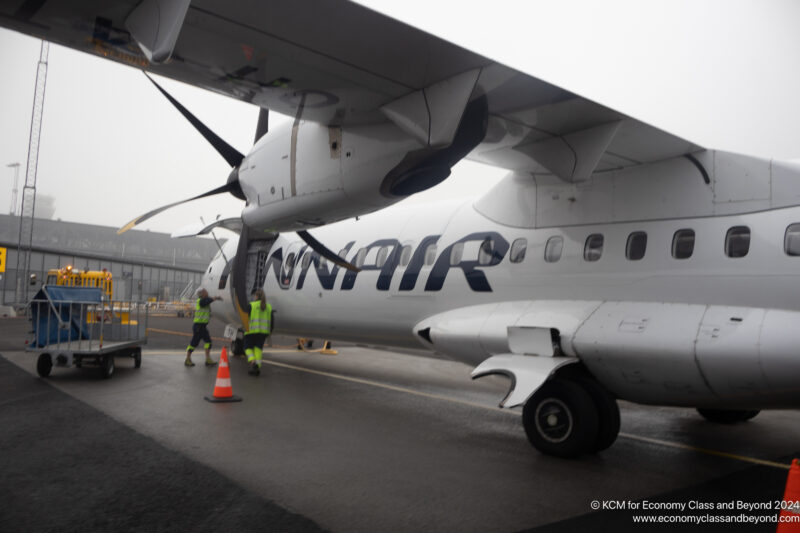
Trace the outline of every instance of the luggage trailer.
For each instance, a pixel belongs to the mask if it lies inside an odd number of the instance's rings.
[[[144,303],[106,300],[103,295],[101,289],[44,285],[28,305],[26,311],[32,327],[26,342],[26,351],[38,354],[37,371],[40,376],[47,377],[54,366],[65,367],[90,365],[99,367],[102,378],[110,378],[115,372],[115,356],[133,357],[135,369],[141,367],[141,348],[146,342],[148,308]]]

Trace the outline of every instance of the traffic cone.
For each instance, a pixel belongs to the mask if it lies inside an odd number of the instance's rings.
[[[204,396],[207,401],[216,403],[221,402],[237,402],[242,401],[241,397],[233,395],[230,375],[229,364],[226,347],[223,347],[221,354],[216,380],[213,397]]]
[[[797,507],[800,505],[800,461],[794,458],[787,478],[787,482],[783,499],[786,508],[781,509],[779,521],[776,533],[796,533],[800,532],[800,508]],[[787,517],[793,517],[792,521]]]

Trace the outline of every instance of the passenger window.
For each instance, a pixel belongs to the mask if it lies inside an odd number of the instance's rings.
[[[376,260],[376,268],[382,268],[386,262],[388,256],[388,252],[389,248],[385,246],[379,249]]]
[[[408,265],[411,257],[412,249],[410,245],[402,246],[402,249],[400,259],[400,265],[404,267]]]
[[[311,259],[311,254],[310,252],[306,252],[303,256],[301,268],[305,270],[309,267]]]
[[[795,223],[788,226],[785,233],[784,246],[785,253],[790,256],[800,256],[800,223]]]
[[[524,238],[520,238],[513,241],[510,251],[509,259],[511,263],[519,263],[524,260],[527,246],[527,240]]]
[[[584,260],[592,262],[597,261],[601,258],[603,249],[604,237],[602,234],[591,234],[586,240],[584,250]]]
[[[436,257],[437,252],[437,248],[436,244],[429,244],[426,248],[424,259],[424,265],[427,266],[433,265]]]
[[[686,259],[692,256],[695,242],[695,232],[690,229],[682,229],[675,232],[672,243],[672,256],[676,259]]]
[[[645,255],[647,243],[647,233],[639,231],[641,232],[634,232],[629,235],[626,246],[626,258],[629,260],[641,260]]]
[[[464,246],[464,242],[460,243],[457,243],[452,246],[450,256],[450,265],[453,266],[460,264],[463,256]]]
[[[553,236],[548,239],[545,248],[544,258],[546,262],[552,263],[557,262],[561,258],[563,247],[563,238],[560,236]]]
[[[340,250],[338,254],[340,258],[346,259],[346,254],[348,253],[348,249],[347,248],[343,248],[345,249]]]
[[[749,250],[750,238],[750,229],[746,226],[736,226],[729,229],[726,235],[725,246],[725,252],[728,257],[737,258],[746,256]]]
[[[327,268],[327,259],[324,257],[319,257],[318,266],[318,268]]]
[[[478,257],[478,261],[480,265],[488,265],[491,263],[494,253],[494,243],[493,239],[487,237],[481,244],[479,251]]]
[[[355,259],[355,265],[357,268],[361,268],[364,264],[365,258],[367,253],[367,249],[365,248],[361,248],[357,253]]]
[[[286,262],[286,270],[291,269],[294,265],[295,258],[295,254],[294,253],[290,253],[287,257]]]

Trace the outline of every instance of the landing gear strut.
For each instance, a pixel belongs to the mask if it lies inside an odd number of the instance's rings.
[[[530,443],[540,452],[561,457],[573,457],[586,453],[602,451],[610,446],[616,440],[620,426],[619,410],[615,399],[599,383],[588,377],[578,377],[574,379],[555,378],[547,382],[529,398],[523,409],[523,425]]]

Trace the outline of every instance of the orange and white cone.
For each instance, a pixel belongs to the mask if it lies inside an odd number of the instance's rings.
[[[779,516],[779,521],[776,533],[800,533],[800,461],[794,458],[789,472],[783,500],[784,505]]]
[[[204,396],[207,401],[216,403],[219,402],[237,402],[242,401],[241,397],[233,395],[229,364],[226,347],[223,347],[220,359],[213,396],[212,397]]]

